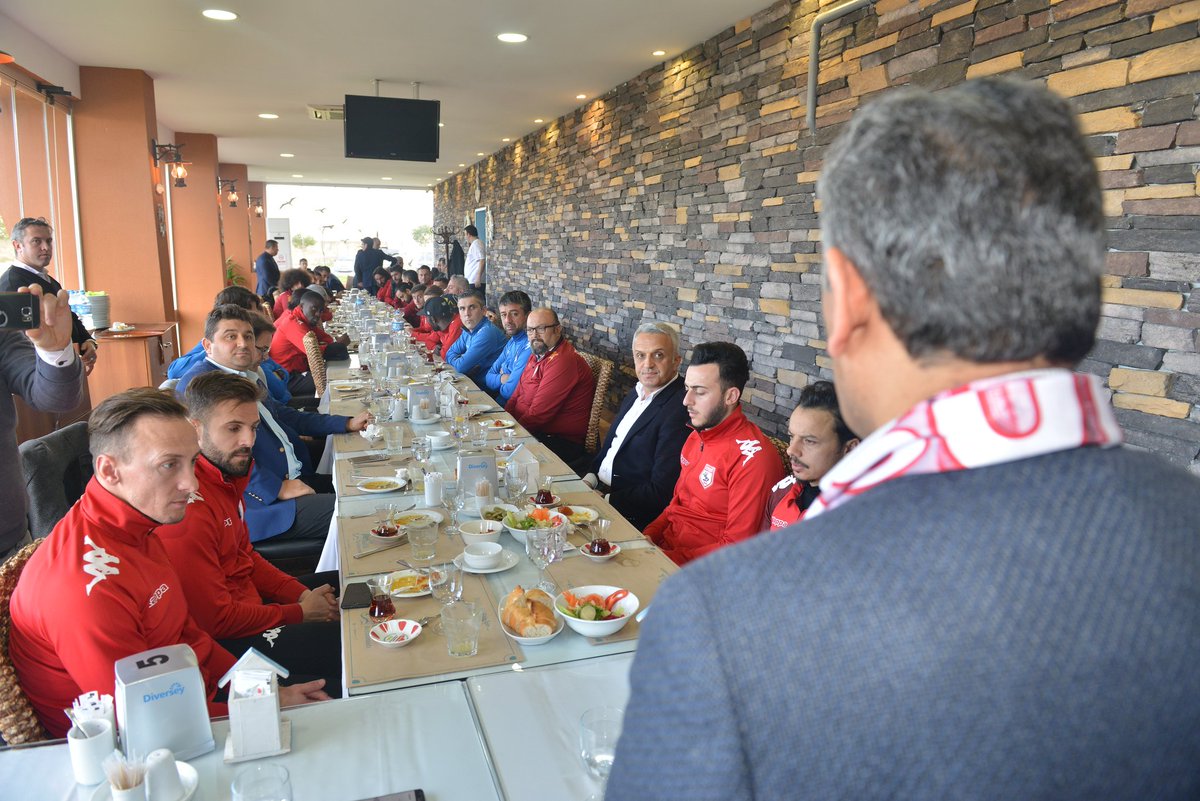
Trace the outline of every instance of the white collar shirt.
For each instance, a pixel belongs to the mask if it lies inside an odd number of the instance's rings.
[[[632,427],[649,406],[655,396],[679,378],[677,374],[672,380],[652,392],[648,393],[640,382],[635,387],[637,398],[620,422],[615,430],[611,444],[605,454],[597,474],[600,481],[607,485],[611,486],[613,465],[617,454]]]

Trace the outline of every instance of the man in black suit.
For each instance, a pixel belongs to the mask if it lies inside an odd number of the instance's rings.
[[[64,288],[46,270],[53,257],[53,234],[51,226],[42,218],[26,218],[20,219],[12,230],[12,242],[15,254],[15,258],[8,270],[0,278],[0,291],[15,292],[21,287],[37,284],[41,286],[45,295],[55,295]],[[79,318],[72,311],[72,342],[76,345],[87,374],[91,373],[97,361],[97,343]]]
[[[659,516],[670,501],[680,473],[680,453],[689,433],[687,413],[683,405],[684,385],[677,372],[681,363],[678,332],[668,324],[650,322],[637,327],[633,341],[634,364],[639,382],[623,402],[600,451],[583,481],[594,489],[609,493],[609,500],[616,509],[640,530]]]
[[[274,302],[270,296],[271,290],[276,288],[280,277],[280,271],[274,257],[278,254],[279,248],[276,240],[271,239],[266,241],[263,253],[258,256],[255,262],[254,271],[257,275],[256,294],[269,302]]]

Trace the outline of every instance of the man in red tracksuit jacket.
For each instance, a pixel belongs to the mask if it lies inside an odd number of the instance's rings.
[[[463,329],[456,302],[447,296],[435,296],[426,301],[425,306],[421,313],[429,322],[431,329],[429,333],[416,332],[413,339],[424,344],[431,352],[439,354],[444,358],[450,347],[459,338]]]
[[[587,363],[564,337],[558,316],[551,308],[540,308],[530,311],[526,323],[531,355],[505,408],[524,427],[569,465],[585,455],[584,446],[595,388],[595,379]]]
[[[686,373],[684,402],[693,432],[685,443],[680,457],[681,471],[672,499],[661,515],[647,526],[644,533],[680,566],[709,552],[759,533],[762,510],[773,485],[784,476],[784,468],[773,445],[758,427],[745,418],[740,406],[741,393],[750,374],[746,354],[734,343],[716,342],[697,345],[693,352],[693,360]]]
[[[290,669],[292,679],[323,678],[331,695],[338,695],[342,686],[340,625],[336,596],[337,572],[306,576],[303,583],[270,564],[253,549],[242,514],[242,498],[252,466],[252,451],[259,419],[257,404],[264,393],[260,387],[240,376],[217,371],[199,375],[188,384],[184,399],[200,439],[201,455],[195,464],[199,487],[182,522],[160,528],[157,533],[178,573],[192,615],[198,625],[234,654],[253,646]]]
[[[226,714],[225,704],[213,703],[218,681],[235,662],[234,656],[216,643],[190,616],[179,578],[154,530],[182,519],[197,483],[192,464],[199,451],[194,430],[187,420],[185,408],[170,394],[142,387],[109,397],[94,410],[89,421],[90,446],[96,470],[82,497],[35,552],[21,574],[10,603],[11,617],[9,652],[20,683],[44,726],[53,737],[64,737],[69,722],[61,712],[80,694],[94,690],[106,695],[114,693],[114,661],[148,649],[182,643],[194,650],[208,693],[210,714]],[[327,698],[318,681],[279,688],[283,705]]]

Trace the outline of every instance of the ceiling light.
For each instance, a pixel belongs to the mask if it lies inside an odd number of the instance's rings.
[[[291,177],[294,178],[302,178],[305,176],[301,174],[292,174]]]
[[[465,163],[459,163],[458,166],[459,167],[461,168],[466,166]]]
[[[290,153],[279,153],[280,157],[287,158],[294,158],[294,154]]]
[[[433,185],[432,183],[428,183],[427,186],[428,187],[432,187]]]
[[[528,38],[526,35],[518,33],[502,33],[497,36],[498,40],[507,43],[524,43]]]
[[[479,157],[486,155],[485,153],[481,152],[477,152],[476,156],[477,155]]]
[[[439,121],[438,126],[439,128],[444,127],[444,123],[440,122]]]
[[[453,175],[453,170],[449,170],[448,172],[447,170],[447,174]]]
[[[392,177],[388,176],[384,176],[380,179],[383,180],[388,181],[393,180]]]
[[[507,137],[501,139],[502,142],[506,143],[511,141],[511,139]]]
[[[656,50],[652,52],[652,55],[658,57],[665,56],[666,52],[662,50]]]
[[[220,21],[232,21],[238,19],[238,15],[233,12],[217,9],[207,9],[202,11],[202,15],[209,19]]]
[[[576,94],[576,99],[582,100],[586,99],[587,96],[584,94],[578,94],[577,96]]]
[[[540,118],[535,118],[537,119],[534,119],[535,124],[540,124],[544,123],[544,119]]]
[[[279,115],[272,113],[261,113],[257,116],[262,119],[271,120],[278,119]]]

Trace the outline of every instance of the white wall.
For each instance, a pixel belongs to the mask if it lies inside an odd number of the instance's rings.
[[[79,98],[80,87],[79,66],[64,55],[53,48],[29,29],[19,24],[0,11],[0,49],[12,55],[18,65],[39,77],[43,82],[62,86]]]

